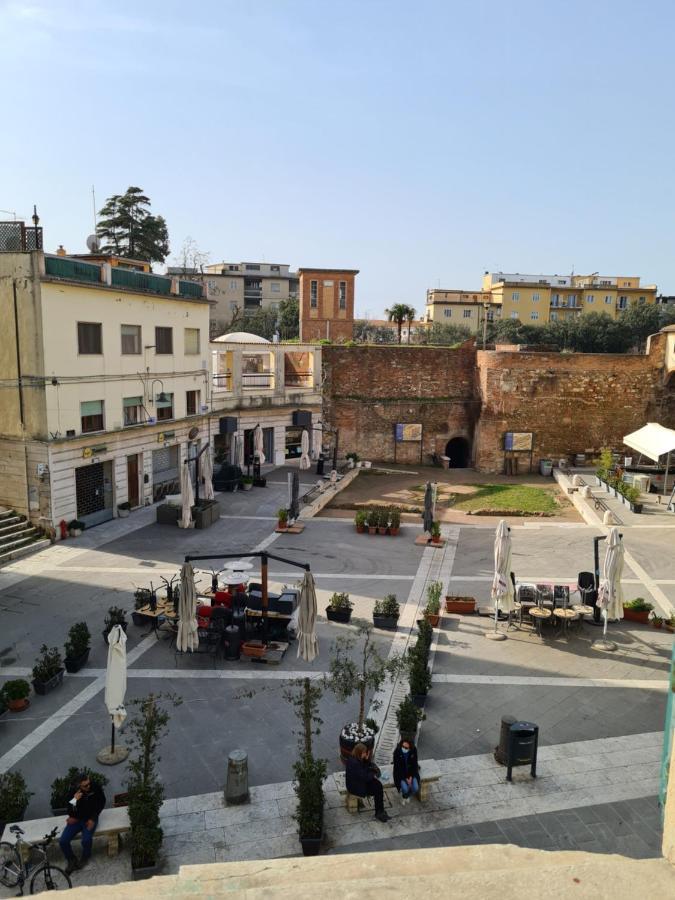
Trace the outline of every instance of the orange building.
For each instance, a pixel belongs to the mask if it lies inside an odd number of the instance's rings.
[[[299,268],[300,342],[309,342],[325,339],[333,341],[344,341],[351,340],[353,335],[355,280],[358,270],[308,268]]]

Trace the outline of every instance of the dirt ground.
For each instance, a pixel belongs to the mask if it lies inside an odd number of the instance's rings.
[[[465,512],[444,507],[450,494],[471,493],[471,485],[486,484],[516,484],[548,489],[554,493],[560,506],[559,510],[552,516],[547,516],[545,520],[579,522],[583,520],[552,478],[533,473],[513,476],[479,473],[471,469],[446,469],[425,466],[405,467],[391,464],[378,468],[366,469],[325,508],[320,515],[351,518],[354,510],[368,504],[377,502],[400,506],[403,512],[403,519],[412,522],[420,522],[423,494],[419,487],[429,481],[436,482],[439,487],[439,503],[437,507],[437,518],[442,522],[461,524],[492,524],[504,517],[509,524],[517,525],[529,521],[542,521],[540,516],[529,516],[471,515]]]

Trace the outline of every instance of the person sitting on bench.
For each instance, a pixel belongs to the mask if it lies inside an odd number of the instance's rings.
[[[98,822],[99,815],[105,806],[106,800],[104,792],[99,784],[93,783],[89,775],[82,773],[75,782],[77,786],[73,797],[69,802],[69,813],[65,827],[59,839],[59,845],[67,861],[66,873],[70,875],[74,870],[84,867],[91,856],[93,838]],[[79,863],[71,847],[71,840],[82,831],[82,855]]]
[[[382,822],[387,822],[389,817],[384,808],[384,793],[382,784],[377,776],[380,774],[380,770],[371,762],[369,750],[363,743],[356,743],[351,755],[346,762],[346,788],[349,793],[362,798],[369,796],[373,796],[375,807],[375,818]]]

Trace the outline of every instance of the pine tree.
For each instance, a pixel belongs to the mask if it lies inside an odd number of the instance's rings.
[[[99,213],[100,218],[97,229],[98,236],[105,242],[101,248],[103,253],[110,253],[129,258],[160,262],[165,260],[169,252],[169,240],[167,227],[164,217],[150,214],[150,199],[143,193],[141,188],[130,186],[124,195],[114,195],[108,199]]]

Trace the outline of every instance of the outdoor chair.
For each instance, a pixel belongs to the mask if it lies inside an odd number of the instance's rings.
[[[537,602],[539,606],[552,608],[554,605],[554,591],[550,584],[536,584],[537,598]]]
[[[245,611],[248,599],[246,594],[242,592],[236,592],[232,601],[232,624],[238,627],[241,633],[245,636],[246,628],[246,618]]]

